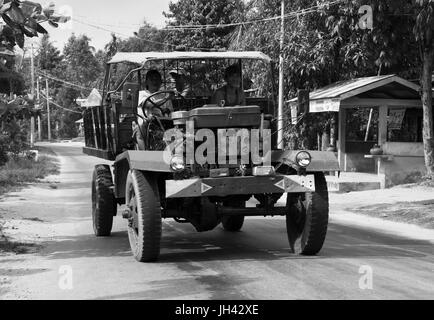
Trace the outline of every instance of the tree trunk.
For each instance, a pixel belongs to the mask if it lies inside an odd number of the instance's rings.
[[[423,137],[424,149],[425,163],[427,171],[427,175],[432,179],[434,178],[434,142],[433,135],[434,137],[433,124],[432,97],[432,77],[433,71],[434,49],[430,50],[426,49],[423,54],[423,69],[421,81],[422,89],[423,118]]]

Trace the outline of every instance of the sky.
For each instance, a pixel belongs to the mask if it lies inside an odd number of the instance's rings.
[[[47,30],[54,45],[61,50],[73,32],[77,35],[85,34],[91,38],[91,44],[96,50],[101,49],[111,40],[111,30],[120,33],[117,37],[126,38],[133,35],[133,32],[138,31],[140,25],[144,19],[157,27],[163,27],[166,20],[162,12],[167,11],[170,0],[124,0],[120,1],[112,0],[39,0],[43,6],[50,2],[54,2],[61,13],[65,13],[72,16],[73,21],[65,25],[58,28],[54,28],[45,23],[43,25]],[[100,29],[93,27],[98,26]]]

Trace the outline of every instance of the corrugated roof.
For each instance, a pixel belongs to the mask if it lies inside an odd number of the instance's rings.
[[[377,76],[353,79],[351,80],[337,82],[328,86],[322,88],[310,93],[310,100],[333,99],[338,99],[342,100],[386,85],[391,83],[396,82],[408,88],[417,92],[419,90],[419,86],[411,82],[394,75],[387,75],[383,76]],[[297,97],[288,101],[289,102],[297,102]]]
[[[148,61],[159,60],[196,60],[205,59],[256,59],[270,62],[271,58],[263,53],[255,51],[250,51],[240,52],[236,51],[218,52],[176,52],[119,52],[107,63],[112,64],[126,62],[142,65]]]

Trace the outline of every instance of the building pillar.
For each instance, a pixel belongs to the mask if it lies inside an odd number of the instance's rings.
[[[384,105],[379,107],[379,111],[378,134],[378,144],[381,148],[387,141],[387,135],[388,125],[387,121],[388,115],[388,106]],[[377,168],[377,173],[380,180],[381,187],[382,189],[386,188],[386,174],[387,174],[386,170],[387,162],[380,159],[378,159]]]
[[[339,131],[338,152],[338,156],[339,164],[341,171],[346,171],[346,164],[345,157],[346,149],[345,151],[346,137],[346,109],[345,109],[341,107],[339,113]]]
[[[379,114],[378,133],[378,144],[380,147],[385,143],[387,142],[387,129],[388,131],[387,123],[388,111],[388,107],[389,106],[385,105],[379,107]]]

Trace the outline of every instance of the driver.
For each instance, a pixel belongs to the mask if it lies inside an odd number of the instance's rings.
[[[145,111],[145,116],[149,117],[153,115],[161,117],[165,114],[170,114],[173,110],[172,102],[170,100],[167,93],[162,93],[161,95],[157,95],[151,98],[152,102],[148,101],[144,107],[143,104],[149,96],[159,91],[162,84],[162,78],[160,73],[156,70],[151,70],[147,72],[145,82],[146,89],[139,92],[139,97],[138,114],[143,117],[143,108]],[[161,108],[156,108],[154,104],[158,105],[165,100],[168,100],[159,107]],[[139,116],[139,123],[140,125],[143,121]]]
[[[243,89],[242,87],[241,72],[237,65],[232,65],[226,68],[224,78],[226,82],[226,85],[218,89],[214,94],[212,98],[212,104],[216,104],[222,107],[241,106],[246,106],[246,101]]]

